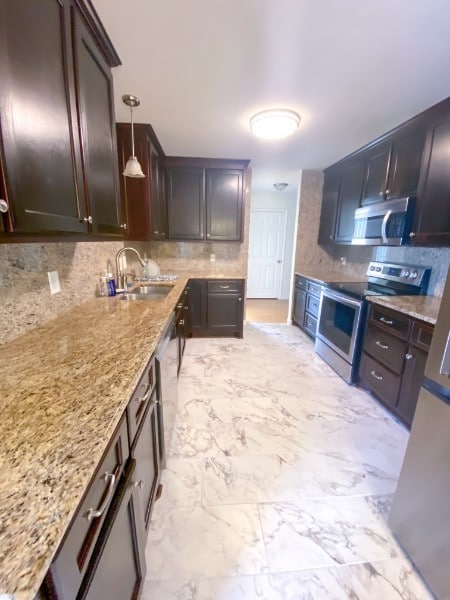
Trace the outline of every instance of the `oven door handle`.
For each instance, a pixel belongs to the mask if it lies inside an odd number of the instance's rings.
[[[387,230],[388,221],[392,215],[392,210],[388,210],[385,215],[383,219],[381,229],[381,234],[384,245],[388,243]]]
[[[323,296],[333,300],[338,301],[344,304],[349,306],[360,307],[363,301],[353,299],[343,294],[338,293],[333,290],[325,289],[321,291]]]

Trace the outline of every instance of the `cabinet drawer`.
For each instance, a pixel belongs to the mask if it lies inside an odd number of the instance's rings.
[[[394,334],[406,340],[409,336],[412,320],[406,316],[377,305],[371,304],[369,319],[378,325],[386,328]]]
[[[50,569],[51,578],[59,598],[75,598],[85,573],[103,522],[115,492],[119,485],[129,453],[126,418],[123,418],[89,486],[86,494],[80,505],[63,543]]]
[[[434,330],[434,325],[428,324],[422,322],[414,321],[412,326],[411,339],[412,344],[421,348],[428,351],[430,347],[433,334]]]
[[[316,297],[320,298],[321,290],[321,286],[318,284],[308,281],[307,288],[309,293],[310,293],[316,296]]]
[[[299,289],[303,289],[303,290],[307,291],[308,287],[308,281],[304,278],[298,275],[296,275],[295,278],[295,287]]]
[[[383,401],[392,406],[396,406],[401,381],[401,377],[389,370],[383,365],[365,353],[363,351],[360,367],[359,375],[369,389],[373,391]]]
[[[318,317],[319,312],[320,300],[321,299],[308,293],[306,305],[306,310],[314,316]]]
[[[304,324],[304,329],[308,332],[313,336],[315,337],[316,336],[317,326],[317,319],[307,313],[305,313]]]
[[[369,326],[366,331],[364,342],[364,350],[369,354],[400,375],[403,370],[405,354],[407,353],[408,343],[385,332],[377,327]]]
[[[155,360],[153,356],[147,365],[143,375],[136,388],[128,404],[126,411],[128,427],[128,432],[130,447],[133,446],[136,434],[145,412],[146,408],[156,386],[156,381]]]
[[[242,280],[209,280],[207,287],[208,293],[241,293],[242,289]]]

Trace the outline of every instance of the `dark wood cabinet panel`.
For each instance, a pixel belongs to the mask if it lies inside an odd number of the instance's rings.
[[[167,170],[167,199],[168,221],[168,239],[203,240],[205,235],[204,220],[204,196],[205,176],[204,169],[197,167],[169,166]]]
[[[295,275],[292,321],[312,337],[315,338],[317,329],[317,320],[320,304],[321,287],[319,284],[299,275]]]
[[[153,128],[148,124],[134,123],[135,151],[146,178],[130,178],[122,175],[127,161],[131,154],[131,128],[130,123],[116,123],[119,163],[120,185],[122,204],[122,220],[126,227],[124,234],[124,239],[144,241],[153,240],[160,241],[166,239],[167,229],[167,223],[164,172],[163,167],[164,154]]]
[[[334,233],[337,214],[340,181],[341,177],[341,172],[340,168],[335,168],[331,167],[325,170],[324,175],[324,182],[321,213],[319,228],[318,241],[319,245],[331,245],[334,241]]]
[[[85,185],[89,214],[92,220],[91,231],[97,235],[113,235],[122,236],[120,198],[119,192],[113,94],[113,86],[111,70],[99,49],[91,31],[86,26],[78,12],[74,8],[72,13],[74,37],[75,68],[78,110],[82,145],[82,150]]]
[[[223,336],[230,336],[243,337],[243,321],[245,284],[244,280],[224,280],[220,279],[210,280],[193,279],[189,281],[190,332],[193,337],[198,336],[208,337]]]
[[[393,372],[364,352],[363,351],[360,366],[360,378],[364,381],[365,385],[387,404],[392,408],[396,408],[401,381],[401,376]]]
[[[450,246],[450,103],[450,97],[438,106],[429,119],[426,137],[423,166],[419,186],[419,190],[411,240],[413,244],[421,245]]]
[[[366,328],[364,343],[364,347],[367,353],[368,353],[396,373],[401,375],[403,371],[404,357],[408,348],[408,343],[401,339],[396,338],[377,327],[371,325]]]
[[[398,400],[397,411],[408,426],[411,426],[418,400],[418,398],[424,375],[426,362],[429,353],[416,347],[410,346],[405,356],[405,366]]]
[[[391,199],[411,196],[416,198],[417,194],[425,139],[425,124],[421,122],[406,128],[395,135],[392,142],[388,180],[386,192],[386,198]]]
[[[137,497],[141,505],[143,521],[142,525],[143,531],[148,532],[151,515],[160,477],[160,465],[158,435],[158,426],[156,408],[156,390],[154,390],[151,400],[147,405],[143,419],[136,438],[136,443],[132,451],[132,455],[136,460],[136,467],[132,483],[138,490]]]
[[[365,205],[385,199],[387,187],[387,181],[390,158],[391,150],[391,146],[390,142],[382,142],[365,152],[364,181],[363,190],[361,200],[361,205]]]
[[[334,236],[335,243],[351,243],[354,230],[354,215],[355,211],[360,205],[364,173],[364,162],[361,158],[355,161],[351,161],[343,166],[341,174],[341,179],[338,203],[338,211]]]
[[[87,225],[82,219],[86,215],[84,201],[79,147],[73,88],[72,57],[67,33],[68,1],[47,0],[37,3],[31,0],[21,2],[0,2],[0,61],[1,83],[0,89],[2,161],[3,187],[1,197],[9,201],[10,212],[3,215],[3,229],[18,233],[57,232],[86,233]]]
[[[304,323],[305,312],[306,302],[306,297],[307,293],[303,289],[295,288],[294,290],[293,311],[292,320],[297,324],[302,327]]]
[[[136,489],[133,485],[133,478],[135,474],[135,460],[129,462],[129,464],[121,486],[113,501],[95,550],[95,557],[92,561],[76,600],[103,600],[107,598],[111,600],[135,600],[139,595],[145,576],[146,569],[145,560],[145,550],[141,535],[138,529],[138,515],[140,510],[136,496]]]
[[[369,319],[378,326],[384,328],[395,335],[403,339],[407,340],[409,337],[411,326],[411,319],[407,316],[403,314],[375,304],[371,304],[369,311]]]
[[[206,169],[206,238],[211,241],[215,240],[238,241],[242,239],[242,217],[243,187],[243,174],[242,170],[221,169]]]

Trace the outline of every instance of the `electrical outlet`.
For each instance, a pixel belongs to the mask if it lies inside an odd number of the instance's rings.
[[[344,257],[340,257],[340,260],[341,264],[345,266],[347,261],[347,259],[344,255]]]
[[[61,290],[59,278],[59,275],[57,271],[51,271],[53,272],[48,272],[48,277],[50,289],[50,293],[53,294],[59,293]]]
[[[210,256],[210,262],[215,262],[216,258],[216,255],[213,253],[211,253]]]

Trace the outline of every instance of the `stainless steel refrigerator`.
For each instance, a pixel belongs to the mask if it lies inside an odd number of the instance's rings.
[[[438,600],[450,600],[450,274],[449,270],[425,371],[425,376],[422,386],[402,469],[389,518],[391,528]]]

